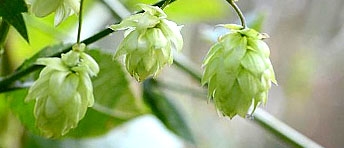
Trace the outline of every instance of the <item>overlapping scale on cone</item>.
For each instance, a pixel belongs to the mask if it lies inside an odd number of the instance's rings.
[[[82,51],[72,51],[61,55],[61,58],[42,58],[37,60],[37,64],[46,66],[41,72],[38,78],[30,89],[25,101],[30,101],[35,100],[34,115],[36,119],[36,125],[44,136],[56,138],[66,134],[71,129],[76,127],[78,123],[84,116],[88,107],[92,106],[94,102],[93,89],[92,83],[90,77],[96,75],[99,71],[98,65],[94,59]]]
[[[52,13],[55,12],[55,17],[54,22],[55,26],[59,25],[60,23],[66,19],[71,15],[75,13],[77,14],[79,13],[80,5],[80,0],[27,0],[28,2],[31,6],[31,11],[35,16],[39,17],[43,17],[47,16]]]
[[[248,28],[242,29],[242,27],[237,25],[229,24],[221,26],[230,29],[230,33],[221,36],[216,43],[212,46],[203,62],[204,70],[202,81],[203,85],[208,84],[208,97],[213,98],[215,105],[221,113],[231,118],[238,114],[243,117],[245,117],[251,105],[253,104],[254,110],[259,103],[266,103],[269,90],[271,86],[271,82],[277,84],[272,65],[269,58],[270,54],[269,48],[265,42],[261,40],[268,36]]]
[[[126,30],[124,39],[121,43],[117,49],[115,54],[115,58],[124,55],[124,59],[127,71],[137,80],[140,81],[144,80],[151,75],[156,76],[165,65],[169,65],[173,63],[173,52],[181,50],[183,45],[183,40],[180,31],[181,27],[175,23],[166,19],[166,14],[158,7],[147,5],[141,4],[140,7],[146,12],[133,15],[125,19],[119,24],[110,26],[112,30]]]

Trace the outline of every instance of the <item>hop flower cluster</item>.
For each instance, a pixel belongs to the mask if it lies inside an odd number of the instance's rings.
[[[71,15],[75,13],[77,14],[79,13],[80,5],[80,0],[28,0],[28,1],[31,5],[31,10],[34,15],[38,17],[44,17],[54,12],[55,12],[55,17],[54,22],[55,26],[59,25],[60,23],[66,19]]]
[[[64,135],[71,129],[76,127],[78,123],[84,116],[88,107],[92,106],[94,102],[93,89],[90,77],[96,75],[99,71],[98,65],[92,57],[81,51],[73,50],[65,54],[61,54],[61,58],[42,58],[37,60],[37,64],[46,66],[41,72],[38,78],[30,89],[25,101],[35,100],[34,115],[36,119],[36,125],[41,131],[44,136],[49,137],[58,137]]]
[[[110,26],[114,30],[126,30],[124,39],[119,46],[115,54],[115,58],[122,55],[125,55],[125,62],[127,71],[134,77],[139,81],[141,81],[152,75],[156,76],[163,67],[167,64],[173,64],[173,51],[181,51],[183,44],[183,40],[179,30],[182,28],[175,23],[166,19],[166,14],[158,7],[147,5],[141,4],[140,7],[146,12],[134,15],[133,15],[125,19],[119,24]]]
[[[248,28],[244,29],[240,26],[230,24],[222,26],[231,30],[231,32],[220,37],[217,43],[214,44],[209,51],[203,63],[205,69],[202,80],[202,84],[204,85],[208,82],[208,96],[214,99],[215,105],[223,114],[228,116],[231,118],[237,114],[244,117],[247,113],[249,108],[253,102],[254,110],[260,102],[265,103],[267,99],[268,91],[271,86],[271,82],[277,84],[272,65],[269,58],[270,53],[269,48],[266,43],[261,40],[267,36],[252,29]]]

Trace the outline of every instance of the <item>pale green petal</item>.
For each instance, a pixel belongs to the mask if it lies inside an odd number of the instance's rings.
[[[235,24],[218,24],[220,25],[215,25],[218,26],[222,27],[232,30],[239,30],[243,28],[243,26]]]
[[[232,73],[236,71],[238,71],[239,66],[241,61],[245,55],[246,51],[246,39],[247,38],[243,37],[240,44],[234,48],[228,53],[224,53],[224,69],[225,69],[227,73]]]
[[[209,62],[211,60],[217,58],[215,55],[222,55],[217,53],[221,52],[217,50],[222,50],[223,47],[222,44],[218,43],[215,43],[210,49],[206,55],[203,61],[203,66],[206,66]]]
[[[128,54],[137,49],[138,47],[138,43],[137,45],[138,39],[138,38],[140,34],[139,32],[135,30],[135,31],[130,32],[124,39],[120,44],[118,47],[114,56],[114,58],[119,58],[117,57],[121,56],[125,54]]]
[[[74,12],[74,13],[79,14],[80,4],[80,0],[64,0],[64,3],[71,8]]]
[[[155,27],[160,21],[161,20],[157,17],[146,13],[145,12],[139,20],[138,21],[138,25],[137,23],[136,29],[140,30],[144,29],[151,28]]]
[[[250,48],[257,51],[261,53],[266,57],[268,58],[270,55],[270,50],[268,46],[265,42],[261,40],[258,40],[250,38],[248,40],[248,46],[252,47]]]
[[[77,65],[80,61],[80,52],[77,52],[72,50],[64,54],[61,54],[61,59],[65,66],[66,64],[68,67],[72,67],[77,66]]]
[[[166,18],[167,16],[164,11],[160,8],[156,6],[153,6],[145,4],[138,4],[138,6],[140,6],[143,10],[151,15],[157,16],[161,18]]]
[[[54,25],[57,26],[63,21],[67,19],[72,13],[72,11],[68,6],[67,7],[65,3],[62,4],[56,9],[54,21]]]
[[[233,99],[229,102],[236,102],[232,104],[236,105],[235,106],[235,112],[231,114],[234,115],[237,113],[239,115],[243,117],[245,117],[248,111],[248,110],[252,103],[252,98],[246,95],[247,94],[243,91],[241,89],[238,83],[235,83],[235,86],[234,84],[230,94],[230,98]]]
[[[208,93],[208,97],[210,98],[214,97],[215,94],[217,90],[217,86],[218,82],[217,83],[217,78],[216,74],[212,77],[211,78],[208,83],[208,91],[209,89]]]
[[[143,64],[144,63],[145,70],[149,71],[157,62],[156,58],[154,58],[153,52],[156,52],[154,51],[149,51],[149,53],[148,51],[142,59]]]
[[[40,17],[44,17],[55,11],[63,2],[63,0],[35,0],[32,4],[32,11],[35,16]]]
[[[73,97],[75,94],[76,93],[79,82],[79,77],[72,73],[62,72],[57,72],[53,74],[52,74],[50,78],[49,85],[49,90],[50,96],[54,98],[56,102],[59,106],[62,106],[68,103],[69,99]]]
[[[132,15],[128,17],[123,20],[122,20],[120,24],[111,25],[110,28],[115,31],[121,30],[125,30],[129,28],[137,27],[139,20],[139,18],[140,20],[143,16],[142,12],[141,14],[138,14]]]
[[[218,70],[219,67],[218,66],[220,61],[219,58],[214,58],[210,64],[205,67],[205,70],[203,74],[202,80],[201,84],[202,82],[202,85],[204,85],[209,82],[212,77],[213,76],[215,75],[217,70]]]
[[[174,22],[163,19],[160,24],[159,27],[164,34],[167,39],[171,41],[173,49],[177,51],[181,51],[183,47],[183,40],[182,36],[180,32],[181,28],[181,26],[177,26]]]
[[[144,34],[146,33],[141,33],[138,38],[137,43],[137,48],[138,50],[134,52],[136,52],[141,53],[143,57],[143,53],[146,53],[148,49],[149,50],[150,50],[149,47],[150,44],[148,40],[146,35]]]
[[[253,29],[247,28],[245,29],[239,31],[239,32],[244,35],[250,38],[257,39],[258,40],[263,39],[260,37],[262,37],[260,33]]]
[[[35,64],[40,65],[45,65],[50,68],[53,69],[60,71],[69,71],[68,68],[69,67],[66,67],[63,63],[60,58],[39,58],[35,63]]]
[[[93,87],[91,79],[87,73],[80,73],[80,83],[78,88],[78,92],[81,93],[82,99],[86,99],[88,103],[87,104],[88,108],[89,107],[93,106],[94,102],[93,89]]]
[[[61,110],[59,109],[61,109],[60,106],[57,105],[55,101],[58,101],[52,98],[53,97],[48,97],[47,102],[46,100],[44,111],[45,109],[45,116],[49,117],[50,118],[55,118],[59,115],[60,115]]]
[[[263,57],[256,52],[252,51],[248,51],[244,57],[241,62],[241,64],[244,68],[248,70],[252,73],[256,75],[261,75],[267,68],[266,64],[263,58]]]
[[[224,49],[226,53],[228,52],[232,52],[230,51],[234,48],[237,48],[239,46],[244,46],[246,44],[241,36],[241,34],[239,33],[230,33],[225,35],[219,38],[220,42],[224,48]]]
[[[30,88],[28,94],[25,99],[25,102],[27,102],[38,99],[38,98],[47,96],[48,94],[48,87],[50,78],[51,72],[50,73],[46,75],[43,77],[41,77],[35,81],[33,85]],[[41,73],[46,69],[47,68],[44,68]]]
[[[166,38],[160,29],[156,28],[150,28],[152,29],[147,29],[146,34],[145,34],[150,44],[149,48],[152,49],[156,49],[154,50],[164,48],[167,46],[168,42]]]
[[[96,76],[99,72],[99,66],[95,60],[89,55],[85,53],[81,53],[80,56],[82,60],[81,62],[85,63],[85,66],[86,64],[89,68],[89,69],[88,73],[91,75],[89,76]]]
[[[240,87],[242,91],[246,93],[248,97],[253,98],[260,90],[260,79],[259,79],[253,75],[249,72],[245,70],[243,70],[239,73],[238,78],[238,82]]]
[[[168,63],[173,63],[173,57],[172,51],[170,47],[170,43],[167,42],[167,43],[166,47],[159,49],[156,51],[154,52],[161,52],[161,57],[166,60],[167,59],[168,59]],[[170,61],[171,59],[172,61]]]

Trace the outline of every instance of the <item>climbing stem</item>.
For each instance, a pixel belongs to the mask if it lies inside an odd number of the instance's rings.
[[[161,5],[161,9],[163,9],[167,6],[169,6],[167,5],[171,3],[171,0],[166,0],[162,6]]]
[[[242,12],[239,7],[238,7],[234,1],[235,0],[226,0],[233,8],[236,12],[238,16],[240,19],[241,23],[243,27],[244,30],[247,26],[246,25],[246,21],[244,16]]]
[[[79,15],[78,22],[78,27],[77,40],[77,44],[81,43],[80,42],[80,39],[82,27],[82,22],[83,16],[82,18],[83,10],[83,6],[84,0],[81,0],[80,3]]]

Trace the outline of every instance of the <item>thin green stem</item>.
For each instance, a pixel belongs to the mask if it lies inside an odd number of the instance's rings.
[[[241,23],[243,27],[243,29],[247,28],[246,21],[244,16],[242,12],[239,7],[238,7],[234,1],[235,0],[226,0],[233,8],[236,12],[237,14],[240,19]]]
[[[78,27],[77,40],[77,44],[81,43],[80,42],[80,39],[82,27],[82,22],[83,16],[82,18],[83,14],[82,16],[83,12],[83,6],[84,0],[81,0],[80,3],[79,15],[78,22]]]

